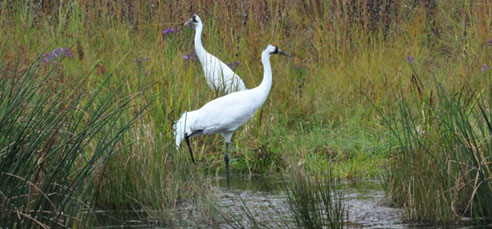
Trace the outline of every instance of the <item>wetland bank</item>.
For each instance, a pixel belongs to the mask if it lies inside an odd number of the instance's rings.
[[[217,1],[164,1],[126,2],[104,1],[5,1],[0,1],[0,225],[4,227],[57,227],[94,226],[98,224],[97,213],[120,209],[139,212],[166,227],[176,226],[179,210],[193,208],[193,225],[215,225],[272,228],[284,226],[275,222],[264,222],[254,217],[256,207],[242,209],[226,216],[223,194],[216,178],[224,175],[223,156],[224,140],[216,136],[198,137],[192,141],[197,166],[193,165],[186,150],[175,148],[172,126],[183,111],[196,109],[218,96],[210,90],[204,81],[202,69],[193,52],[193,31],[181,26],[194,13],[199,14],[205,26],[202,41],[206,49],[231,65],[249,88],[259,84],[262,76],[261,51],[270,42],[295,56],[287,60],[272,59],[273,85],[269,97],[253,119],[235,133],[230,148],[230,171],[237,176],[270,176],[283,181],[280,194],[292,225],[307,227],[357,227],[352,210],[360,208],[345,199],[344,184],[356,180],[373,180],[380,186],[375,193],[391,206],[400,209],[402,222],[451,225],[467,216],[475,224],[487,224],[492,214],[491,123],[492,32],[491,27],[492,7],[488,1],[387,0],[379,1]],[[245,197],[245,205],[253,203],[257,190]]]

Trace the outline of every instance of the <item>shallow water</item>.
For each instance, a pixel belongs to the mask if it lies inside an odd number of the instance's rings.
[[[225,182],[220,182],[220,190],[218,194],[221,205],[230,212],[235,212],[238,214],[244,213],[244,203],[255,218],[261,222],[263,221],[276,224],[279,226],[293,226],[285,221],[289,221],[289,213],[285,201],[286,197],[281,188],[284,181],[274,178],[262,177],[260,178],[244,179],[236,178],[231,181],[231,191],[227,191]],[[340,185],[339,189],[344,193],[343,198],[345,207],[348,211],[349,220],[348,224],[351,227],[376,228],[405,228],[414,226],[404,222],[402,213],[400,209],[388,207],[383,204],[384,193],[378,183],[374,181],[358,181],[344,183]]]
[[[229,219],[228,223],[223,221],[211,226],[217,228],[232,228],[249,227],[253,224],[257,224],[261,228],[296,228],[293,224],[285,201],[286,197],[281,188],[287,181],[272,177],[256,177],[249,179],[234,176],[231,180],[231,190],[227,191],[225,179],[219,178],[218,186],[215,190],[215,197],[218,203],[218,207],[224,216],[224,219]],[[383,202],[384,194],[379,184],[374,181],[352,181],[340,184],[339,190],[343,192],[344,205],[348,212],[348,224],[350,228],[434,228],[434,225],[421,225],[404,221],[402,210],[386,206]],[[120,210],[119,215],[104,212],[99,216],[108,220],[100,226],[107,227],[163,227],[170,224],[164,224],[153,219],[142,217],[145,213],[137,211],[127,211],[122,215]],[[185,213],[186,218],[177,220],[171,224],[183,228],[205,227],[190,222],[196,212],[191,204],[179,210]],[[470,228],[470,223],[465,221],[459,224],[445,226],[449,228]]]

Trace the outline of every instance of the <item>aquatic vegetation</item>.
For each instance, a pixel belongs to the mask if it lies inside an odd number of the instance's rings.
[[[415,93],[407,95],[401,94],[394,95],[399,99],[394,112],[386,117],[388,128],[392,131],[396,146],[391,155],[386,182],[388,193],[388,198],[395,204],[405,209],[408,217],[412,219],[442,223],[453,221],[465,217],[470,217],[478,221],[490,219],[492,215],[492,188],[491,151],[492,143],[490,137],[492,133],[491,117],[492,93],[491,85],[487,84],[480,88],[470,88],[466,82],[461,88],[447,88],[436,75],[430,84],[421,84],[415,72],[413,78]]]
[[[135,97],[114,98],[114,89],[103,93],[102,89],[108,86],[110,74],[89,93],[84,85],[90,73],[83,74],[66,87],[54,89],[49,87],[53,81],[49,78],[57,76],[51,71],[44,73],[39,66],[39,62],[34,61],[25,72],[12,69],[0,73],[0,155],[0,221],[2,226],[11,227],[39,227],[43,228],[86,224],[88,214],[81,214],[83,210],[93,207],[91,194],[93,189],[97,172],[112,154],[121,149],[118,145],[130,126],[144,110],[138,110],[126,119],[122,119],[122,114],[127,111],[128,105]],[[2,64],[9,63],[2,60]]]
[[[287,195],[287,206],[291,213],[297,228],[343,228],[347,226],[348,212],[343,201],[343,192],[339,191],[339,186],[331,174],[306,174],[302,171],[296,171],[290,179],[292,182],[285,187]]]

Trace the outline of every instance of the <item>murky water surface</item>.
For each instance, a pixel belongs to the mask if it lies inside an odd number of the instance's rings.
[[[289,213],[285,201],[286,197],[282,189],[282,184],[287,181],[274,178],[263,178],[243,179],[235,179],[231,184],[231,192],[227,191],[225,183],[221,183],[221,191],[219,195],[222,205],[231,209],[230,211],[241,212],[245,203],[254,217],[261,221],[262,219],[270,223],[274,223],[282,226],[286,224],[285,221],[289,221]],[[405,228],[412,226],[404,222],[402,213],[400,209],[388,207],[383,204],[384,193],[378,183],[374,181],[357,181],[355,182],[346,182],[340,185],[339,189],[344,195],[344,204],[349,216],[349,224],[351,227],[376,228]],[[285,226],[293,226],[289,224]]]
[[[243,226],[251,225],[251,219],[260,226],[265,225],[271,228],[296,228],[293,224],[285,201],[286,197],[282,189],[287,181],[271,177],[256,177],[251,179],[237,178],[231,178],[231,191],[227,190],[225,180],[221,179],[216,191],[216,195],[221,211],[237,223],[222,223],[213,226],[219,228],[233,228]],[[420,225],[413,223],[409,223],[404,221],[402,210],[386,206],[383,201],[384,193],[378,183],[374,181],[353,181],[340,184],[339,188],[344,194],[344,204],[349,216],[349,227],[354,228],[431,228],[435,227],[431,225]],[[128,211],[126,216],[119,213],[117,217],[105,212],[99,217],[112,217],[119,218],[111,223],[105,223],[103,227],[119,227],[123,226],[140,227],[158,227],[163,224],[152,219],[142,219],[143,212],[133,211]],[[458,225],[446,226],[453,228],[471,228],[466,221]],[[192,224],[181,220],[182,228],[197,227],[201,226]],[[192,206],[185,206],[183,211],[192,213]],[[179,221],[172,224],[181,225]]]

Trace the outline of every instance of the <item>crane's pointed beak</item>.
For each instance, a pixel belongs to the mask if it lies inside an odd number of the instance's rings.
[[[292,57],[292,55],[290,55],[290,54],[283,51],[279,49],[278,52],[278,54],[283,55],[288,57]]]
[[[184,27],[188,27],[187,26],[191,27],[192,24],[191,24],[193,20],[191,17],[190,19],[183,24]]]

